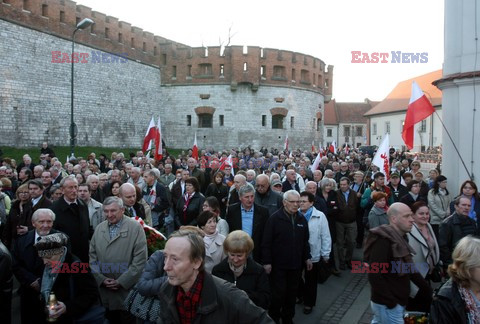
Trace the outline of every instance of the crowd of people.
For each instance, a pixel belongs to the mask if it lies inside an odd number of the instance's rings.
[[[402,152],[391,152],[389,179],[372,163],[372,157],[355,150],[327,153],[295,150],[291,152],[263,148],[257,152],[249,147],[227,151],[202,150],[196,158],[191,150],[176,157],[165,154],[161,162],[150,159],[141,151],[127,155],[116,153],[73,158],[63,165],[48,144],[43,143],[37,164],[27,153],[19,164],[8,158],[2,159],[0,169],[0,227],[2,242],[0,246],[0,311],[2,318],[10,322],[12,291],[20,294],[20,315],[22,323],[39,323],[53,319],[63,324],[85,320],[89,323],[133,323],[137,321],[165,323],[192,323],[200,318],[202,322],[293,323],[296,304],[303,304],[303,313],[311,314],[316,304],[318,284],[326,273],[341,276],[343,271],[358,271],[358,264],[352,261],[355,248],[364,248],[361,270],[368,273],[371,289],[372,323],[402,323],[405,311],[431,312],[437,323],[446,318],[465,323],[470,319],[480,319],[480,273],[478,261],[480,225],[480,197],[475,182],[468,180],[463,183],[457,195],[447,189],[447,180],[438,169],[422,170],[421,163]],[[164,249],[151,253],[142,223],[158,230],[167,238]],[[435,294],[431,288],[446,281]],[[312,168],[319,153],[320,164]]]

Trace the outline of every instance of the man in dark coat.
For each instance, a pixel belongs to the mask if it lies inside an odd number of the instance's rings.
[[[270,274],[270,281],[272,289],[272,297],[269,314],[276,323],[279,323],[281,318],[283,324],[291,323],[295,313],[295,303],[298,290],[301,273],[305,263],[308,271],[312,270],[312,265],[310,252],[308,223],[304,216],[298,213],[300,194],[294,190],[285,192],[283,201],[284,207],[273,214],[267,221],[262,242],[262,260],[267,274]]]
[[[50,209],[55,213],[56,217],[54,224],[54,228],[68,235],[70,239],[70,243],[72,248],[72,254],[76,255],[82,262],[89,262],[89,240],[94,232],[90,225],[88,207],[85,203],[78,198],[78,182],[73,175],[67,177],[62,179],[61,184],[63,195],[61,198],[54,202]]]
[[[163,283],[159,292],[161,310],[160,317],[161,322],[167,324],[188,323],[252,323],[267,324],[274,323],[268,316],[266,311],[254,304],[248,297],[246,293],[236,288],[231,284],[204,271],[205,249],[202,237],[191,230],[180,230],[172,234],[166,244],[164,252],[165,258],[163,270],[167,273],[168,281]]]
[[[268,209],[254,203],[254,198],[255,190],[251,184],[247,184],[239,188],[239,196],[240,202],[229,206],[226,217],[229,227],[229,231],[242,230],[248,233],[254,242],[254,249],[252,254],[255,261],[260,262],[261,245],[264,229],[266,222],[269,217]]]
[[[119,198],[121,198],[123,202],[125,210],[125,214],[130,217],[135,217],[137,216],[144,220],[146,216],[145,211],[143,205],[137,202],[136,192],[135,188],[132,184],[128,183],[123,183],[119,190]]]
[[[357,215],[358,197],[356,192],[350,188],[350,180],[346,176],[340,179],[339,185],[340,189],[337,192],[337,202],[338,210],[336,216],[336,233],[337,245],[340,268],[340,270],[345,270],[347,265],[347,267],[351,268],[351,261],[357,233],[357,225],[356,223]]]
[[[458,196],[454,202],[455,212],[444,220],[440,226],[438,242],[440,253],[440,258],[443,263],[444,268],[447,269],[448,265],[452,263],[452,253],[459,240],[468,235],[473,235],[478,237],[480,233],[480,230],[477,225],[476,221],[469,217],[469,212],[471,208],[471,202],[469,198]]]
[[[25,235],[28,231],[33,229],[32,223],[31,219],[34,212],[41,208],[50,208],[52,202],[48,199],[47,199],[44,191],[44,187],[40,179],[35,179],[28,182],[28,189],[31,200],[25,205],[23,213],[19,223],[22,224],[26,224],[25,226],[21,225],[17,232],[20,235]]]
[[[44,266],[43,260],[39,257],[34,245],[39,238],[46,235],[58,232],[52,228],[55,217],[54,213],[49,209],[42,208],[37,210],[32,217],[33,229],[23,236],[14,241],[12,252],[13,262],[13,272],[20,284],[20,310],[22,323],[37,323],[38,319],[42,319],[45,317],[44,306],[40,300],[40,289]]]
[[[268,209],[270,215],[271,215],[278,210],[283,206],[283,199],[281,195],[274,191],[270,187],[270,183],[269,178],[266,174],[261,174],[256,177],[256,186],[255,199],[255,203],[264,207]]]

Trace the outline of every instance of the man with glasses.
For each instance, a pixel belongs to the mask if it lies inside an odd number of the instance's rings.
[[[256,182],[255,189],[256,187],[255,196],[255,203],[264,207],[268,209],[270,215],[271,215],[278,210],[283,206],[283,199],[281,195],[274,191],[270,189],[270,183],[269,178],[266,174],[261,174],[256,177]]]
[[[295,314],[295,305],[303,264],[305,263],[307,271],[312,270],[312,264],[310,252],[308,223],[304,216],[298,211],[299,207],[300,195],[296,190],[290,190],[284,193],[283,207],[272,215],[266,222],[262,244],[262,260],[267,274],[270,274],[270,281],[272,289],[272,297],[269,314],[276,323],[279,323],[281,317],[283,323],[291,323]]]

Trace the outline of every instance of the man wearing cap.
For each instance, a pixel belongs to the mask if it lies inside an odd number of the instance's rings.
[[[32,224],[34,229],[30,231],[25,235],[20,237],[14,241],[12,250],[13,264],[12,268],[15,276],[20,284],[20,310],[22,323],[36,323],[37,320],[44,317],[44,305],[39,301],[40,293],[41,281],[44,265],[35,248],[34,245],[41,237],[54,233],[59,232],[52,228],[55,220],[55,215],[50,209],[40,208],[35,211],[32,216]]]
[[[283,200],[281,195],[274,191],[270,187],[270,183],[269,178],[266,174],[261,174],[256,177],[255,205],[256,204],[260,205],[268,209],[270,215],[271,215],[278,210],[283,206]]]
[[[275,179],[271,181],[271,190],[275,192],[276,192],[282,196],[283,196],[282,187],[282,183],[279,179]]]
[[[90,243],[90,267],[98,271],[92,271],[99,287],[102,303],[107,309],[106,316],[110,323],[135,323],[135,318],[125,310],[123,303],[129,291],[137,282],[141,275],[147,259],[147,244],[144,231],[140,224],[124,214],[125,210],[122,200],[116,197],[109,197],[104,202],[103,210],[106,220],[98,225]]]
[[[407,194],[408,194],[408,191],[406,187],[400,183],[401,181],[399,173],[395,172],[391,174],[390,179],[388,186],[390,188],[394,202],[400,202],[400,199]]]

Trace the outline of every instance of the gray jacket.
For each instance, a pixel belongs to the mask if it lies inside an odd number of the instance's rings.
[[[267,193],[264,195],[259,194],[256,190],[255,195],[255,203],[264,207],[268,209],[269,213],[270,216],[278,210],[283,207],[283,197],[279,194],[269,189]]]
[[[388,215],[387,217],[386,211],[375,206],[373,206],[369,213],[368,217],[369,227],[371,229],[379,226],[385,224],[389,224]]]
[[[158,295],[161,286],[167,279],[166,273],[163,268],[164,266],[164,256],[163,251],[159,250],[152,254],[146,264],[143,272],[136,286],[137,289],[141,295],[146,296],[154,296]]]

